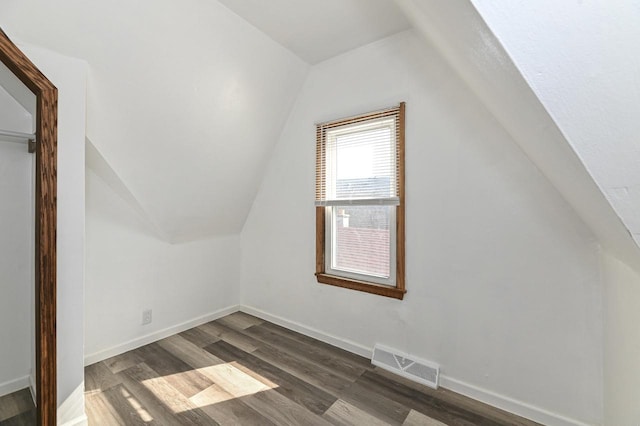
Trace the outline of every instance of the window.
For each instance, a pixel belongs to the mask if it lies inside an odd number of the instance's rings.
[[[405,294],[404,277],[404,116],[405,104],[396,107],[355,117],[317,124],[316,179],[316,274],[318,282],[401,299]]]

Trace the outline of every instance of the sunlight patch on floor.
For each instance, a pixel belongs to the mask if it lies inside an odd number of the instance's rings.
[[[186,375],[195,371],[211,380],[214,384],[188,399],[196,408],[252,395],[261,392],[271,390],[278,387],[278,385],[249,369],[235,362],[221,364],[200,368],[181,373],[144,380],[142,384],[160,400],[164,400],[167,396],[158,391],[163,388],[159,384],[166,384],[168,378],[187,380]],[[172,409],[174,413],[186,411],[188,407],[174,405]]]

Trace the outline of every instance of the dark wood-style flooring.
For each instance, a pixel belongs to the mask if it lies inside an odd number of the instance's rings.
[[[390,374],[371,365],[369,360],[252,316],[239,312],[87,367],[85,371],[86,407],[90,425],[313,425],[497,425],[531,426],[536,424],[445,390],[435,391]]]
[[[36,424],[36,410],[31,393],[27,387],[19,391],[0,397],[0,426],[32,426]]]

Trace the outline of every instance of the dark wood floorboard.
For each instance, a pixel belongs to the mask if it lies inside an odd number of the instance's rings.
[[[0,421],[0,425],[5,426],[34,426],[37,420],[36,417],[36,412],[35,407],[34,409],[17,415],[5,420]]]
[[[250,315],[239,312],[85,368],[86,405],[90,425],[332,425],[465,426],[469,425],[532,426],[537,424],[446,390],[433,390],[372,366],[369,360]]]
[[[335,350],[331,351],[316,345],[300,342],[300,341],[289,337],[285,337],[278,333],[265,329],[262,325],[258,325],[247,328],[244,333],[267,345],[275,346],[280,350],[312,362],[332,372],[355,381],[367,368],[354,364],[348,360],[336,355]]]
[[[35,424],[36,420],[36,409],[29,389],[26,388],[10,394],[0,397],[0,426],[31,426]]]
[[[216,342],[220,340],[218,337],[204,331],[201,328],[195,327],[179,334],[179,336],[191,342],[197,346],[203,347]]]
[[[328,393],[297,377],[282,370],[275,366],[241,350],[225,342],[221,341],[214,344],[211,350],[221,358],[229,362],[236,361],[245,368],[258,374],[259,375],[268,379],[277,385],[275,391],[280,393],[291,400],[303,406],[313,413],[322,415],[338,398]]]
[[[315,348],[319,351],[324,350],[328,352],[337,358],[349,363],[355,367],[359,367],[363,369],[367,369],[371,370],[375,368],[368,359],[352,353],[312,338],[269,322],[262,322],[261,327],[272,332],[280,334],[302,344],[306,344]]]
[[[135,350],[143,360],[145,364],[178,391],[188,398],[200,392],[213,384],[212,380],[178,357],[175,356],[165,349],[158,343],[153,343]]]

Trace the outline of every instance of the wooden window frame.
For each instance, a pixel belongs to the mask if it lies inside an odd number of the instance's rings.
[[[37,394],[36,398],[37,424],[41,426],[55,426],[57,422],[56,343],[56,276],[57,272],[56,241],[57,215],[57,89],[38,69],[11,41],[0,28],[0,60],[36,97],[36,152],[35,195],[35,275],[36,385]]]
[[[315,275],[319,284],[320,283],[365,292],[402,300],[406,292],[405,283],[405,103],[401,102],[398,108],[398,130],[397,134],[398,142],[398,191],[399,203],[396,207],[396,266],[396,274],[395,287],[328,274],[326,270],[326,260],[325,256],[326,244],[326,206],[316,206],[316,270]],[[380,116],[380,112],[374,112],[331,122],[332,127],[376,119]],[[318,156],[324,155],[323,134],[318,130],[317,135]]]

